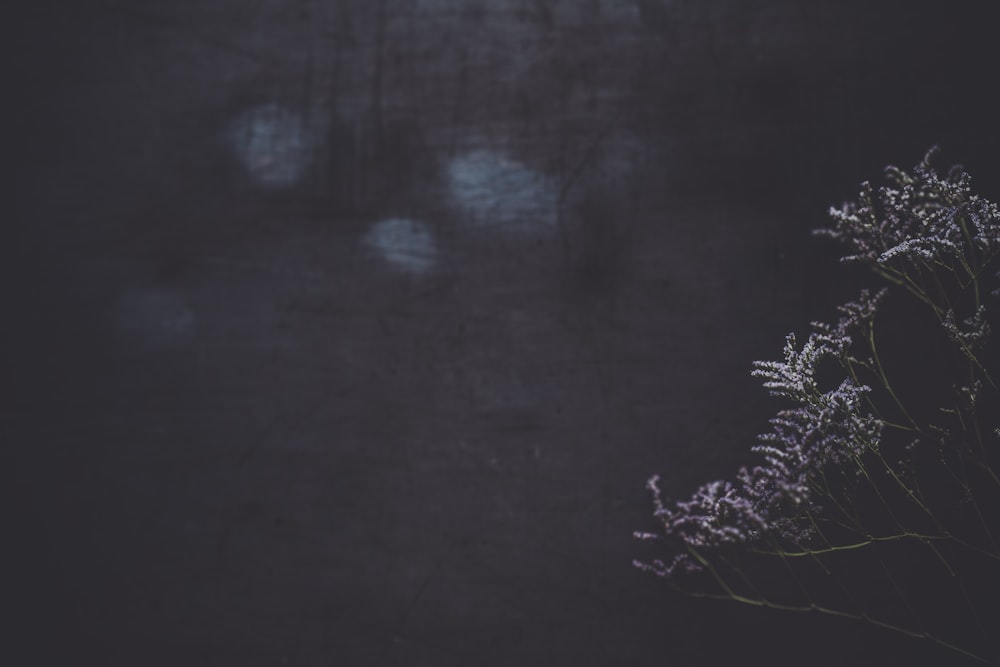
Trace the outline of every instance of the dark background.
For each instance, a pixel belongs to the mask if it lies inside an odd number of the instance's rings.
[[[775,664],[957,664],[949,654],[857,624],[681,599],[629,565],[640,552],[631,531],[652,528],[645,479],[657,472],[672,498],[736,469],[776,406],[749,375],[752,360],[778,356],[786,331],[802,330],[854,291],[830,247],[808,233],[888,162],[910,168],[936,142],[943,165],[962,161],[984,195],[1000,195],[993,22],[954,3],[694,0],[87,0],[36,3],[7,19],[8,254],[3,283],[3,440],[8,600],[19,621],[6,629],[17,664],[228,665],[717,665],[736,660]]]

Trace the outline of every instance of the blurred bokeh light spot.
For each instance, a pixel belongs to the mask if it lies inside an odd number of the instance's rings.
[[[312,140],[300,116],[276,104],[268,104],[245,111],[232,121],[227,132],[227,138],[231,148],[253,180],[258,184],[270,188],[283,188],[295,185],[302,177],[308,165]]]
[[[448,193],[452,204],[463,212],[471,222],[483,227],[496,228],[516,233],[524,233],[554,230],[556,225],[557,190],[552,181],[541,173],[495,152],[487,150],[476,150],[454,157],[447,166]]]
[[[432,234],[426,224],[405,218],[389,218],[376,223],[365,237],[365,243],[376,251],[384,261],[397,270],[414,274],[424,273],[433,267],[437,254],[437,247]]]

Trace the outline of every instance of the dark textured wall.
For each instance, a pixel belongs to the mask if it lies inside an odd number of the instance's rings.
[[[716,665],[735,658],[782,664],[878,664],[891,655],[945,658],[864,627],[680,599],[632,569],[632,531],[650,526],[646,478],[657,471],[673,497],[738,466],[775,407],[748,374],[751,360],[778,355],[784,333],[826,315],[847,292],[829,249],[807,233],[888,161],[910,167],[933,142],[942,144],[944,161],[963,161],[985,194],[1000,193],[1000,157],[991,90],[996,60],[986,18],[922,3],[650,0],[151,0],[143,2],[34,3],[11,27],[10,231],[5,327],[4,473],[9,476],[13,595],[28,662],[122,665]]]

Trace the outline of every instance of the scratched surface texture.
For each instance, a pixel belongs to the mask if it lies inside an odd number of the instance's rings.
[[[630,533],[651,526],[645,479],[656,472],[675,498],[747,461],[749,447],[776,407],[748,373],[752,360],[778,355],[785,333],[829,314],[848,290],[838,280],[832,251],[807,233],[888,161],[911,167],[932,143],[969,168],[986,195],[1000,190],[994,53],[985,18],[915,3],[700,0],[83,0],[33,3],[7,41],[14,51],[8,162],[17,166],[7,212],[17,231],[5,282],[5,488],[12,492],[13,594],[22,664],[173,666],[706,666],[757,659],[774,665],[881,664],[890,656],[944,665],[946,657],[858,625],[680,599],[629,565],[639,553]]]

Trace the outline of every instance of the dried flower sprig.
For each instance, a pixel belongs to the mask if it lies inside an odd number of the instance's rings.
[[[864,264],[931,310],[940,326],[922,333],[941,355],[952,351],[953,374],[898,393],[879,351],[874,320],[890,290],[863,291],[857,299],[841,306],[837,323],[818,323],[802,344],[793,333],[787,337],[781,361],[755,361],[753,373],[773,395],[791,403],[771,420],[771,427],[750,450],[762,460],[757,465],[741,468],[732,480],[708,481],[686,501],[666,502],[656,476],[649,481],[659,531],[635,533],[669,555],[634,563],[687,593],[785,609],[822,612],[860,619],[915,637],[926,639],[982,662],[1000,658],[1000,643],[989,634],[957,630],[954,618],[980,619],[999,609],[1000,589],[969,585],[968,577],[1000,574],[1000,445],[983,434],[1000,435],[1000,393],[994,380],[997,362],[990,323],[998,307],[984,299],[997,272],[1000,255],[1000,208],[972,192],[970,176],[957,166],[942,177],[931,167],[932,148],[910,174],[893,166],[886,169],[887,185],[876,190],[864,182],[857,201],[829,210],[834,226],[815,233],[843,242],[849,250],[841,261]],[[885,585],[896,607],[906,608],[906,620],[888,620],[897,610],[883,598],[866,599],[872,582],[856,587],[851,576],[860,568],[883,567],[894,558],[897,564]],[[933,580],[956,592],[950,606],[903,594],[896,580],[904,574],[927,586]],[[789,590],[761,592],[752,573],[773,566],[788,574]],[[844,375],[838,384],[824,387],[829,371],[839,369]],[[953,387],[942,400],[937,387]],[[946,401],[929,410],[927,401]],[[919,411],[907,406],[916,399]]]

